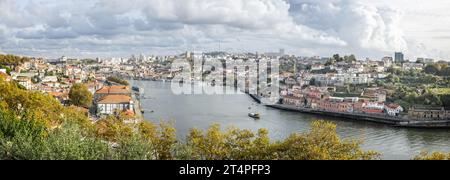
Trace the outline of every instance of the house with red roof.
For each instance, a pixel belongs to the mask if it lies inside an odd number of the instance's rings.
[[[405,110],[399,105],[397,104],[388,104],[390,105],[386,105],[385,108],[386,113],[390,116],[397,116],[402,112]]]
[[[110,115],[116,112],[117,111],[132,112],[130,111],[134,112],[134,103],[131,97],[130,96],[122,95],[106,95],[108,96],[101,97],[96,104],[97,104],[97,114],[104,115]]]

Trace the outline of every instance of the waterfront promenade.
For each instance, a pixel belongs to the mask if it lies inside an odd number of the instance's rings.
[[[414,128],[450,128],[450,120],[434,120],[430,121],[424,120],[411,120],[406,117],[395,117],[384,115],[356,113],[340,112],[335,112],[327,111],[316,109],[306,108],[289,105],[277,104],[272,104],[270,105],[265,105],[265,106],[281,110],[288,111],[310,114],[332,117],[364,122],[370,122],[384,124],[397,127]],[[250,97],[258,103],[261,103],[261,99],[256,95],[249,94]]]
[[[422,128],[450,128],[450,120],[434,121],[423,121],[411,120],[404,118],[396,117],[384,116],[373,114],[352,113],[340,112],[332,112],[326,111],[307,108],[302,108],[288,105],[276,104],[274,105],[265,105],[269,107],[282,110],[291,111],[302,113],[315,114],[315,115],[328,116],[347,119],[351,120],[369,122],[380,123],[398,127]]]

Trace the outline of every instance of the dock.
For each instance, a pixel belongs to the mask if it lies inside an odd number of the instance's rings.
[[[373,114],[350,113],[340,112],[331,112],[306,108],[301,108],[288,105],[277,104],[273,105],[265,105],[268,107],[274,108],[276,109],[294,112],[324,116],[347,119],[364,122],[370,122],[388,125],[396,127],[413,128],[450,128],[450,120],[432,121],[421,121],[409,120],[404,118],[396,117],[385,116]]]
[[[261,99],[258,95],[252,94],[248,94],[253,100],[260,104],[261,104]]]
[[[289,105],[277,104],[270,105],[265,105],[265,106],[276,109],[287,111],[324,116],[333,117],[337,118],[357,121],[364,122],[369,122],[388,125],[395,127],[412,128],[450,128],[450,120],[428,121],[416,120],[410,120],[405,118],[399,117],[394,117],[386,115],[368,114],[358,113],[336,112],[332,112],[314,109],[308,108],[298,107]],[[259,96],[252,94],[248,94],[254,101],[260,104],[262,103],[261,99]]]

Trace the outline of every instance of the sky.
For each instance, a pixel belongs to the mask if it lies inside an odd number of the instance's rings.
[[[335,53],[346,54],[356,54],[360,59],[369,58],[380,59],[385,56],[393,56],[395,51],[403,51],[408,59],[423,57],[450,60],[450,1],[434,0],[311,0],[63,0],[0,0],[0,53],[9,53],[21,55],[55,58],[63,56],[86,58],[128,57],[133,54],[160,55],[178,54],[187,51],[197,51],[262,52],[274,52],[281,48],[285,49],[287,53],[302,56],[330,56]]]

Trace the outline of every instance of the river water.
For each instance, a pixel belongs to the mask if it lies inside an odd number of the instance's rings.
[[[359,122],[351,120],[336,119],[328,117],[290,112],[269,108],[256,103],[248,96],[243,94],[237,95],[174,95],[171,90],[171,83],[147,81],[131,81],[132,85],[144,88],[145,92],[145,98],[141,100],[142,107],[146,111],[145,116],[146,119],[156,123],[163,121],[169,121],[173,122],[177,131],[178,138],[184,139],[191,128],[207,129],[211,125],[215,123],[219,124],[224,128],[231,126],[243,129],[247,129],[256,130],[262,128],[268,129],[272,139],[280,139],[285,138],[292,133],[299,132],[307,132],[310,127],[310,123],[315,120],[325,120],[335,122],[338,126],[337,130],[341,138],[363,140],[364,142],[362,146],[364,150],[373,150],[382,153],[382,159],[410,159],[424,151],[439,151],[450,152],[450,130],[440,129],[436,130],[399,128],[367,122]],[[256,112],[261,114],[261,120],[256,120],[248,117],[248,113]]]

